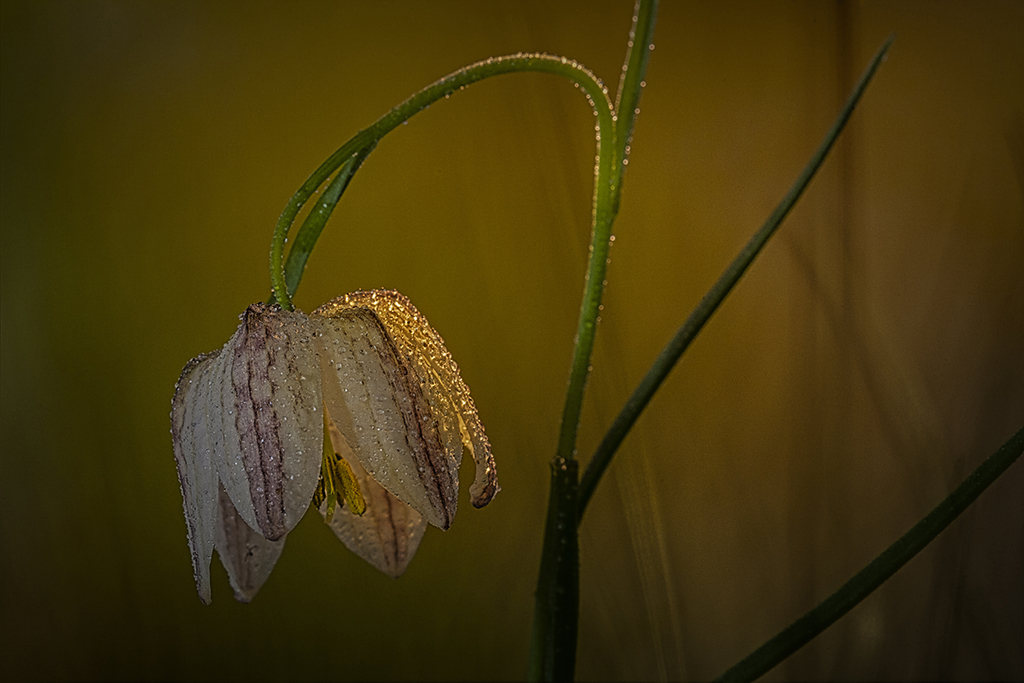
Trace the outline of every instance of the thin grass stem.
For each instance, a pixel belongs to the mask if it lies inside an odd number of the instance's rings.
[[[877,52],[824,139],[787,194],[769,217],[704,296],[659,355],[626,403],[603,438],[588,465],[580,483],[578,521],[582,520],[583,514],[600,480],[625,437],[681,356],[740,279],[785,218],[817,172],[851,115],[854,109],[894,40],[890,35]]]
[[[1024,449],[1024,426],[974,471],[945,499],[913,527],[841,587],[817,606],[766,642],[715,680],[724,683],[738,683],[755,680],[802,647],[847,613],[887,580],[931,542],[1019,457]]]

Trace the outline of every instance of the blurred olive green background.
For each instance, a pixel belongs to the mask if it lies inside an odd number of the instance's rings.
[[[388,286],[406,293],[447,340],[479,407],[497,458],[503,491],[487,509],[464,508],[449,532],[430,528],[406,576],[393,582],[348,552],[313,514],[294,531],[270,580],[251,605],[237,604],[215,559],[213,605],[201,606],[194,588],[167,418],[174,382],[187,359],[223,345],[246,306],[268,295],[267,255],[273,223],[293,191],[340,144],[414,91],[466,63],[514,51],[545,51],[577,58],[615,87],[625,48],[632,2],[2,2],[2,474],[0,484],[0,676],[20,679],[516,679],[524,674],[544,507],[587,251],[594,147],[591,112],[578,91],[551,76],[517,75],[486,81],[435,105],[385,139],[355,178],[312,258],[296,302],[304,311],[347,291]],[[582,586],[578,677],[603,681],[711,678],[836,588],[926,512],[1024,422],[1024,10],[1020,3],[663,3],[619,219],[579,448],[584,460],[665,341],[794,180],[878,44],[893,30],[899,37],[839,146],[791,217],[669,379],[628,440],[593,501],[581,532]],[[1024,466],[1018,463],[933,545],[821,638],[770,674],[770,679],[1024,678]]]

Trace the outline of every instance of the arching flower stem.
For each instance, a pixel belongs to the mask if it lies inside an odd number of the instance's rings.
[[[381,138],[434,102],[450,96],[476,82],[497,75],[522,72],[537,72],[558,75],[571,80],[587,97],[596,113],[598,138],[610,143],[615,139],[612,105],[604,85],[587,69],[574,60],[543,54],[520,53],[484,60],[457,70],[423,89],[392,109],[373,124],[355,135],[317,168],[288,202],[277,223],[271,244],[270,265],[273,300],[287,310],[292,310],[291,299],[298,286],[307,259],[323,226],[355,171]],[[333,173],[342,169],[327,191],[320,206],[315,209],[319,218],[307,222],[300,228],[285,264],[284,247],[291,227],[304,205]],[[599,157],[606,160],[599,167],[595,191],[595,205],[611,206],[608,201],[613,194],[609,187],[601,188],[610,184],[614,146],[601,147],[599,142]]]

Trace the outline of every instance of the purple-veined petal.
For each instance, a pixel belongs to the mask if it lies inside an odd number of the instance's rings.
[[[299,522],[308,507],[319,476],[322,444],[322,405],[319,359],[306,315],[263,304],[252,304],[241,317],[242,323],[222,351],[216,369],[216,381],[220,382],[219,401],[212,401],[209,410],[219,416],[221,425],[217,464],[218,473],[230,500],[243,520],[269,540],[279,540]]]
[[[359,308],[338,309],[331,317],[312,317],[320,338],[324,402],[340,433],[371,477],[397,498],[412,506],[431,523],[445,530],[450,526],[457,507],[459,457],[461,453],[457,433],[439,422],[417,377],[409,372],[400,353],[374,312]]]
[[[286,536],[274,541],[266,540],[262,535],[251,528],[236,511],[223,485],[219,487],[217,523],[215,530],[215,547],[225,568],[236,599],[246,603],[250,602],[267,579],[283,550]]]
[[[387,289],[344,295],[316,309],[310,317],[321,336],[325,400],[340,430],[368,472],[390,492],[419,511],[434,525],[447,529],[457,506],[458,470],[464,447],[473,456],[477,473],[469,494],[474,507],[485,506],[499,490],[493,456],[476,408],[444,341],[404,295]]]

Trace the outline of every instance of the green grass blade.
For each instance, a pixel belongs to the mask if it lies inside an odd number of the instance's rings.
[[[715,680],[729,683],[755,680],[792,654],[848,612],[895,573],[933,540],[1024,452],[1024,426],[1019,431],[1015,434],[973,472],[944,500],[909,531],[888,548],[838,590],[817,606],[724,673]]]
[[[582,520],[583,514],[590,499],[616,451],[641,413],[681,356],[736,284],[803,193],[835,142],[895,38],[891,35],[876,53],[842,110],[811,159],[787,194],[766,221],[714,284],[662,351],[620,412],[599,445],[580,482],[578,520]]]

